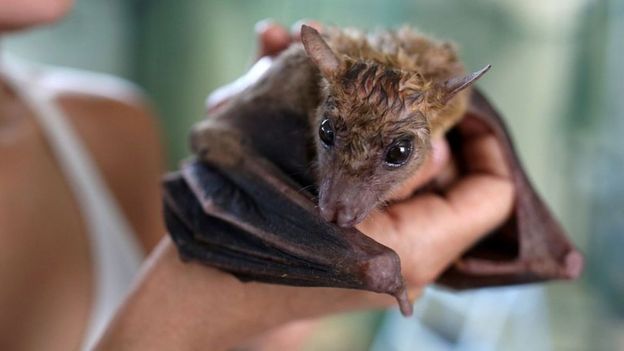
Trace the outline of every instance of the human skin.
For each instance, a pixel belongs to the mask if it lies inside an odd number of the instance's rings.
[[[203,349],[222,350],[245,344],[262,349],[264,340],[275,341],[261,335],[270,331],[276,334],[293,326],[289,322],[299,321],[339,312],[393,306],[394,300],[388,296],[353,290],[326,288],[305,288],[256,283],[242,283],[229,274],[194,263],[181,262],[174,246],[166,237],[150,256],[133,291],[117,314],[99,345],[100,350],[170,349],[185,350]],[[461,155],[469,165],[468,172],[459,179],[454,176],[451,158],[446,143],[440,140],[434,142],[434,153],[428,159],[420,172],[394,195],[401,200],[384,209],[372,213],[358,228],[377,241],[394,249],[401,258],[404,276],[412,297],[418,296],[424,287],[434,281],[443,270],[486,233],[497,227],[510,215],[514,194],[509,172],[505,164],[500,147],[492,134],[478,120],[466,119],[458,127],[465,139]],[[445,193],[419,193],[414,196],[408,196],[429,180],[444,175]],[[279,49],[269,50],[261,47],[264,53],[276,53],[288,44],[280,30],[270,27],[274,32],[269,35],[275,42],[267,40],[262,45]],[[212,108],[218,108],[219,102],[213,102]]]
[[[0,63],[0,215],[0,350],[76,350],[84,337],[84,330],[90,313],[93,293],[93,265],[88,234],[80,209],[62,172],[31,109],[17,94],[6,78],[8,73]],[[28,83],[51,94],[83,142],[146,252],[154,247],[164,232],[160,211],[159,177],[162,171],[162,154],[156,125],[141,96],[122,84],[103,91],[98,77],[80,73],[80,79],[71,79],[62,71],[45,69]],[[0,0],[0,34],[52,22],[63,16],[73,2],[65,0]]]
[[[16,30],[52,23],[57,21],[69,11],[75,0],[0,0],[0,31],[4,32],[9,31]]]

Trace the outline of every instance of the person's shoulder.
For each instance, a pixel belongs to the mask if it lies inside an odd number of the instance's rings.
[[[138,156],[149,157],[144,153],[160,151],[157,122],[146,96],[138,86],[128,81],[108,74],[68,68],[44,67],[37,73],[37,84],[46,91],[52,95],[96,158],[100,158],[103,152],[107,154],[107,159],[111,159],[110,155],[119,153],[120,157],[116,158],[117,163],[123,163],[128,156],[136,152]]]
[[[39,68],[37,76],[37,84],[53,94],[62,104],[93,104],[106,105],[123,110],[131,115],[149,112],[149,102],[143,90],[137,85],[131,82],[109,74],[70,68],[52,67]],[[110,119],[118,115],[107,114]]]
[[[51,92],[91,154],[107,182],[140,238],[149,248],[162,233],[148,227],[152,225],[149,221],[158,222],[145,213],[154,206],[153,216],[159,215],[158,206],[159,201],[158,184],[163,164],[163,155],[158,124],[146,96],[139,87],[122,79],[110,75],[70,69],[51,69],[39,75],[38,84],[47,91]],[[157,204],[153,206],[148,203]]]

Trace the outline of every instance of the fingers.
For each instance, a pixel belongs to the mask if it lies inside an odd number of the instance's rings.
[[[265,19],[256,24],[255,29],[257,35],[258,47],[258,59],[265,56],[270,56],[272,57],[277,55],[288,47],[291,43],[293,39],[290,33],[282,26],[269,19]]]
[[[510,171],[501,148],[498,141],[493,134],[491,134],[484,123],[473,117],[467,116],[458,127],[464,140],[462,145],[463,159],[467,160],[466,165],[471,173],[477,173],[481,172],[498,176],[502,178],[510,178]]]
[[[288,47],[292,42],[301,40],[300,34],[301,26],[305,24],[319,30],[322,28],[321,23],[311,20],[303,19],[296,22],[291,26],[290,32],[284,27],[276,23],[270,19],[266,19],[257,23],[255,28],[258,38],[258,58],[269,56],[273,57],[276,56]]]
[[[431,152],[416,173],[391,193],[389,200],[398,201],[403,200],[411,196],[415,190],[421,187],[429,182],[439,174],[448,165],[450,157],[450,152],[448,144],[445,139],[439,139],[432,142],[432,147]]]
[[[474,121],[468,121],[459,128],[465,141],[462,145],[462,151],[465,163],[469,165],[468,173],[452,184],[445,194],[441,195],[430,193],[424,194],[391,206],[384,212],[378,212],[369,217],[361,229],[366,233],[371,233],[375,239],[395,249],[401,257],[404,272],[409,282],[418,286],[431,283],[448,265],[484,235],[503,223],[510,213],[513,206],[514,190],[500,145],[488,131]]]
[[[482,122],[472,118],[467,118],[459,127],[464,139],[462,146],[463,157],[469,173],[446,192],[446,200],[458,220],[465,224],[468,242],[474,241],[484,234],[496,228],[510,215],[513,206],[514,194],[514,189],[510,170],[506,161],[500,144],[493,134],[489,133]]]
[[[396,234],[389,245],[402,244],[394,247],[398,250],[403,262],[403,268],[409,281],[417,286],[422,286],[433,282],[444,269],[487,233],[499,226],[508,217],[512,207],[513,197],[513,185],[496,177],[476,176],[459,181],[447,199],[431,194],[416,198],[408,203],[402,203],[387,212],[396,223]]]

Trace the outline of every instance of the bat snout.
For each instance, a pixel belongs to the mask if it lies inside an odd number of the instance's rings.
[[[357,217],[354,211],[348,209],[342,208],[338,213],[336,217],[336,222],[339,226],[344,227],[352,227],[357,224],[356,221],[357,221]]]
[[[341,227],[352,227],[361,222],[364,218],[366,214],[366,211],[362,210],[358,204],[352,203],[338,199],[334,201],[321,201],[319,206],[321,217],[328,222],[334,222]]]
[[[335,223],[341,227],[353,227],[361,222],[375,205],[373,200],[375,197],[375,193],[357,184],[351,179],[340,176],[333,175],[321,183],[319,194],[319,208],[321,217],[326,221]]]

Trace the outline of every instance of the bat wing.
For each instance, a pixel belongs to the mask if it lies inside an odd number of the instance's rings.
[[[409,315],[411,311],[401,274],[399,258],[395,252],[353,229],[344,229],[325,222],[317,214],[313,200],[282,175],[278,169],[262,161],[259,156],[249,157],[235,164],[224,164],[218,159],[213,162],[205,154],[201,161],[192,161],[185,164],[180,172],[169,175],[165,182],[165,218],[167,226],[183,260],[194,260],[231,273],[243,281],[251,280],[289,285],[362,289],[396,296],[403,313]]]
[[[583,258],[567,238],[565,232],[533,187],[522,166],[515,151],[507,129],[501,117],[487,100],[479,91],[475,91],[472,96],[470,109],[466,118],[476,118],[483,122],[491,131],[501,145],[504,157],[510,168],[516,194],[513,216],[502,226],[476,245],[446,271],[438,280],[442,284],[457,289],[518,284],[558,279],[573,279],[580,275],[583,265]],[[461,144],[461,135],[455,135],[454,143]]]

